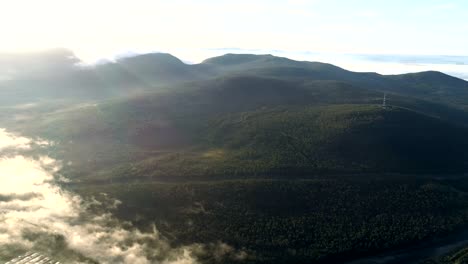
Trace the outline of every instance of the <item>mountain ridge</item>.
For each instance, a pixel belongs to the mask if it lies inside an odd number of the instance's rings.
[[[95,205],[113,205],[110,212],[133,228],[154,234],[155,224],[162,236],[173,238],[174,245],[225,243],[246,251],[253,257],[244,263],[335,263],[390,249],[398,249],[439,234],[451,232],[468,223],[467,181],[464,176],[468,171],[468,120],[466,83],[442,74],[431,72],[392,76],[369,73],[355,73],[329,64],[294,61],[267,55],[230,55],[195,65],[188,65],[169,54],[152,54],[123,59],[90,67],[75,66],[34,75],[24,72],[25,78],[0,82],[0,124],[10,132],[42,142],[52,142],[37,149],[21,149],[17,152],[39,159],[45,155],[59,161],[57,175],[67,177],[60,185],[93,201],[90,210],[99,210]],[[214,263],[226,262],[215,257],[212,262],[202,255],[199,262]],[[240,263],[236,257],[229,263]],[[116,207],[116,200],[123,202]],[[384,93],[387,100],[383,106]]]
[[[392,92],[431,101],[445,103],[461,108],[468,108],[468,82],[439,72],[427,72],[393,75],[382,75],[377,73],[361,72],[353,72],[330,64],[318,62],[298,61],[272,55],[230,54],[210,58],[198,64],[186,64],[171,54],[163,53],[151,53],[121,58],[115,61],[91,66],[76,66],[81,63],[72,52],[65,50],[55,50],[53,51],[33,54],[31,58],[34,62],[21,64],[21,70],[14,74],[9,74],[7,69],[12,67],[7,63],[2,64],[0,55],[0,69],[4,69],[5,74],[0,81],[0,88],[1,102],[5,104],[20,103],[30,103],[36,98],[45,98],[66,99],[75,98],[80,101],[98,99],[118,97],[130,92],[153,91],[187,82],[208,80],[231,75],[247,75],[279,78],[287,80],[305,81],[316,80],[328,80],[345,82],[355,86],[382,92]],[[25,97],[11,97],[15,92],[29,94]]]

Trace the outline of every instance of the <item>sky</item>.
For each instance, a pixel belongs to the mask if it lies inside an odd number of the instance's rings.
[[[238,0],[234,1],[212,0],[70,0],[0,0],[0,52],[17,52],[39,50],[58,47],[72,49],[78,57],[87,62],[93,62],[103,58],[110,58],[120,53],[158,51],[171,53],[187,62],[199,62],[208,57],[221,54],[225,50],[252,51],[256,53],[280,53],[305,59],[307,54],[346,54],[445,55],[468,56],[468,24],[466,20],[468,1],[462,0],[262,0]]]

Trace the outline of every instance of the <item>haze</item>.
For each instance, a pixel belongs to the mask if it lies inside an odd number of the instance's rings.
[[[127,1],[66,1],[54,0],[34,1],[20,0],[2,2],[0,13],[0,30],[2,37],[0,52],[26,51],[60,47],[70,48],[84,61],[93,61],[127,51],[160,51],[169,52],[190,61],[197,62],[208,57],[206,50],[222,48],[257,49],[264,51],[282,50],[288,52],[308,51],[334,53],[414,54],[433,55],[468,55],[465,48],[468,44],[468,27],[465,22],[466,1],[372,1],[368,0],[348,1],[329,0],[249,1],[214,1],[210,0],[194,1],[149,1],[145,0]]]
[[[369,263],[466,263],[468,259],[468,48],[467,3],[463,1],[301,0],[216,1],[212,0],[126,1],[17,0],[0,3],[0,216],[0,263],[155,264],[252,264]]]

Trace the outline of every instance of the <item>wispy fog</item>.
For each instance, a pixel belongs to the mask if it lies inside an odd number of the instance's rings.
[[[7,132],[3,129],[0,128],[0,151],[10,148],[19,149],[27,149],[31,147],[31,145],[32,141],[29,139],[24,137],[16,136],[12,134]]]
[[[130,263],[134,264],[155,263],[195,263],[192,253],[198,247],[171,248],[166,240],[160,236],[155,226],[151,233],[143,233],[132,227],[130,223],[123,223],[117,220],[109,213],[90,213],[89,207],[96,203],[107,206],[118,206],[119,202],[108,198],[108,202],[87,201],[79,196],[63,189],[54,181],[55,175],[60,166],[60,162],[45,156],[33,158],[18,154],[22,150],[40,146],[34,140],[11,134],[0,128],[0,150],[4,152],[0,158],[0,262],[30,250],[42,253],[65,263]],[[17,154],[9,155],[4,154],[6,149],[15,150]]]

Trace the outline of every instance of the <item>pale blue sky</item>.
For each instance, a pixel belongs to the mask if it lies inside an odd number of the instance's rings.
[[[339,64],[339,54],[439,55],[449,55],[468,56],[468,1],[464,0],[240,0],[233,1],[211,0],[16,0],[0,2],[0,52],[11,51],[26,51],[59,47],[71,48],[83,61],[91,62],[129,51],[141,52],[158,51],[169,52],[186,61],[198,62],[210,56],[219,55],[226,50],[256,53],[270,53],[308,60],[328,59]],[[340,62],[345,66],[358,70],[372,70],[371,67],[360,67]],[[317,57],[312,54],[322,54]]]
[[[468,1],[460,1],[396,0],[391,1],[373,0],[351,0],[271,1],[238,2],[237,8],[224,9],[222,4],[217,1],[206,1],[205,5],[212,5],[213,10],[220,9],[223,17],[217,20],[222,24],[224,30],[240,36],[254,34],[259,39],[272,36],[287,37],[286,42],[283,38],[277,40],[280,46],[304,48],[311,47],[324,51],[380,53],[413,54],[448,54],[467,55],[468,33],[467,15],[468,11]],[[254,39],[252,45],[256,46]]]
[[[51,47],[69,47],[87,61],[113,53],[128,50],[195,50],[219,48],[229,48],[347,53],[448,55],[468,55],[468,1],[462,0],[285,0],[241,0],[233,1],[211,0],[172,0],[168,1],[148,0],[81,0],[77,1],[65,0],[17,0],[0,2],[0,31],[3,35],[0,51],[40,49]],[[189,60],[200,60],[194,55]]]

